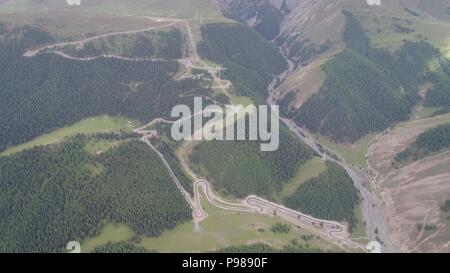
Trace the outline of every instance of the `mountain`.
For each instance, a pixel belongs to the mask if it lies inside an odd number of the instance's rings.
[[[448,202],[450,194],[448,165],[450,160],[446,134],[450,120],[450,2],[443,0],[381,0],[382,6],[370,6],[363,0],[301,0],[279,1],[264,0],[246,1],[221,1],[220,6],[226,15],[249,25],[277,46],[289,61],[290,71],[280,76],[267,95],[281,106],[284,115],[314,135],[320,143],[337,153],[346,161],[359,166],[369,177],[371,188],[382,199],[389,237],[400,251],[411,252],[448,251],[448,210],[443,209]]]
[[[446,64],[442,61],[448,53],[449,45],[445,39],[450,36],[450,5],[445,1],[382,1],[382,6],[369,6],[366,1],[348,0],[340,1],[322,0],[316,1],[294,0],[289,1],[261,0],[247,1],[219,0],[219,5],[229,17],[246,23],[278,46],[291,63],[291,70],[275,89],[273,96],[283,107],[285,114],[314,133],[319,133],[335,141],[347,143],[356,141],[368,134],[382,131],[395,123],[408,119],[413,106],[418,100],[419,86],[430,79],[437,85],[427,100],[429,105],[447,107],[447,96],[445,91],[448,86],[448,73],[436,73],[436,69],[445,71]],[[338,83],[338,78],[345,79],[345,85]],[[429,66],[433,61],[439,68]],[[440,98],[444,98],[440,105],[436,101]],[[367,85],[367,77],[373,82]],[[401,65],[395,62],[402,59]],[[345,75],[345,69],[351,74]],[[407,61],[411,58],[418,61]]]
[[[87,252],[148,252],[267,251],[273,252],[354,251],[347,243],[365,249],[363,238],[379,241],[385,251],[424,252],[448,251],[450,219],[450,144],[450,3],[446,0],[381,0],[381,5],[370,5],[363,0],[82,0],[82,6],[69,6],[61,0],[0,0],[0,218],[0,252],[60,252],[69,240],[79,240]],[[279,150],[262,153],[258,141],[175,141],[171,136],[171,111],[175,105],[193,106],[193,97],[200,97],[208,104],[279,104],[282,118]]]

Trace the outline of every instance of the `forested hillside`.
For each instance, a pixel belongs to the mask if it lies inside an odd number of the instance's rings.
[[[270,152],[260,152],[260,141],[213,141],[205,142],[196,147],[190,157],[191,163],[197,171],[204,172],[211,178],[214,186],[219,190],[228,194],[239,197],[245,197],[250,194],[255,194],[267,196],[282,189],[280,188],[292,178],[299,167],[309,159],[313,157],[313,153],[311,149],[297,139],[285,128],[280,128],[280,146],[276,151]]]
[[[305,125],[310,131],[329,136],[338,141],[354,141],[371,132],[382,130],[394,122],[408,118],[410,104],[405,101],[400,89],[400,85],[379,67],[369,60],[352,50],[346,50],[328,63],[323,68],[327,76],[327,78],[321,92],[313,97],[304,104],[298,113],[296,120],[299,124]]]
[[[443,71],[439,71],[433,74],[430,80],[434,83],[434,86],[428,91],[426,95],[426,99],[424,103],[425,106],[434,107],[443,107],[450,111],[450,60],[441,58],[439,63]]]
[[[350,11],[344,10],[343,12],[346,19],[345,30],[344,28],[343,38],[345,42],[347,47],[354,50],[358,52],[364,56],[367,56],[369,52],[371,47],[369,39],[366,35],[365,31],[360,24],[360,23],[353,15]]]
[[[326,80],[319,93],[311,97],[300,109],[297,113],[290,113],[295,119],[298,124],[305,126],[312,132],[322,134],[340,142],[353,142],[370,133],[382,131],[397,122],[408,119],[412,106],[419,101],[419,85],[432,78],[432,74],[428,66],[431,61],[439,58],[439,52],[431,46],[425,42],[407,42],[393,54],[385,50],[372,48],[364,31],[357,20],[350,12],[345,11],[347,21],[344,36],[347,49],[328,62],[323,66],[326,76]]]
[[[254,21],[255,23],[252,27],[268,40],[274,39],[280,32],[280,23],[283,18],[283,12],[274,7],[268,0],[257,0],[247,1],[236,0],[230,1],[225,10],[225,15],[231,18],[240,22],[245,23],[248,21]]]
[[[62,48],[63,52],[73,57],[83,58],[104,55],[115,55],[130,58],[152,58],[169,60],[182,59],[182,54],[183,39],[181,31],[177,29],[171,29],[166,31],[151,31],[134,34],[118,35],[98,39],[85,43],[80,49],[78,46],[72,45],[66,46]]]
[[[184,142],[178,141],[174,141],[171,136],[171,124],[163,123],[159,123],[154,126],[158,133],[158,137],[152,138],[151,142],[158,151],[163,154],[166,160],[170,165],[172,170],[182,185],[184,189],[193,195],[193,183],[190,179],[185,173],[182,169],[179,160],[176,155],[176,149]]]
[[[444,203],[441,207],[441,210],[445,212],[449,212],[450,210],[450,199],[446,199]]]
[[[10,32],[6,33],[0,40],[1,43],[0,46],[2,49],[6,48],[6,50],[16,49],[18,51],[28,48],[38,47],[38,46],[55,42],[52,36],[47,32],[31,26],[25,25],[25,26],[13,28]]]
[[[191,211],[157,156],[148,146],[136,141],[131,141],[112,149],[101,155],[93,156],[83,150],[86,140],[85,136],[77,136],[64,144],[34,148],[8,157],[0,157],[0,242],[0,252],[57,252],[63,250],[68,241],[77,240],[96,235],[105,221],[109,221],[126,224],[139,234],[150,236],[157,236],[167,229],[172,229],[178,224],[190,219]]]
[[[395,158],[397,162],[402,163],[406,162],[415,161],[419,159],[424,158],[434,153],[450,149],[450,124],[445,124],[447,125],[442,125],[428,131],[420,135],[413,144],[404,151],[398,154]]]
[[[47,34],[30,28],[17,29],[8,34],[0,46],[0,80],[2,84],[0,106],[0,151],[31,139],[55,128],[71,124],[84,118],[101,114],[122,115],[139,120],[144,123],[156,117],[167,117],[170,113],[172,106],[178,104],[186,104],[191,105],[193,101],[191,96],[208,92],[201,81],[187,79],[180,81],[173,81],[172,77],[179,67],[178,62],[135,62],[112,59],[99,59],[87,62],[74,61],[52,54],[43,54],[30,58],[22,57],[24,49],[34,45],[50,41]]]
[[[441,79],[440,79],[431,90],[428,91],[425,102],[425,106],[434,107],[450,107],[450,78],[445,77]]]
[[[261,36],[249,27],[241,24],[209,24],[202,27],[202,33],[204,40],[199,43],[199,52],[203,58],[208,59],[224,66],[226,69],[223,73],[224,77],[228,79],[233,83],[233,87],[238,95],[251,97],[255,99],[259,102],[263,102],[267,94],[266,89],[273,76],[280,73],[288,68],[287,63],[281,54]]]
[[[259,243],[255,244],[239,246],[232,246],[221,249],[215,252],[220,253],[320,253],[324,252],[320,249],[311,247],[307,244],[305,245],[299,244],[296,240],[290,244],[283,246],[280,250],[263,243]]]
[[[335,163],[327,161],[327,171],[316,177],[302,184],[294,194],[285,198],[284,202],[286,206],[321,219],[324,219],[348,222],[350,230],[357,224],[357,220],[354,214],[354,208],[358,205],[359,201],[357,189],[354,187],[353,182],[344,169]]]
[[[121,241],[119,242],[109,242],[104,245],[95,248],[92,252],[93,253],[152,253],[154,252],[148,251],[143,247],[139,247],[131,243],[125,241]]]
[[[4,35],[7,31],[6,25],[2,23],[0,23],[0,35]]]

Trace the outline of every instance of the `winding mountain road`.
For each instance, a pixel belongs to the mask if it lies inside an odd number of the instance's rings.
[[[366,251],[366,245],[353,241],[348,238],[347,227],[340,223],[316,218],[288,208],[254,195],[249,196],[243,200],[232,202],[223,199],[215,194],[210,183],[207,179],[200,177],[191,170],[188,163],[181,157],[179,157],[181,165],[187,174],[195,181],[193,186],[194,192],[193,198],[183,187],[174,173],[170,165],[165,158],[153,145],[150,140],[154,137],[158,136],[157,132],[147,128],[157,123],[163,122],[174,123],[160,118],[158,118],[140,128],[134,130],[134,132],[143,135],[140,140],[148,145],[152,150],[156,152],[167,169],[170,176],[191,208],[194,221],[197,227],[199,223],[205,220],[208,216],[201,204],[203,194],[207,201],[216,207],[225,210],[237,212],[256,213],[265,214],[271,216],[275,215],[291,223],[315,234],[319,234],[330,241],[346,247],[354,248],[358,248]]]
[[[181,165],[187,174],[191,177],[194,182],[194,197],[184,188],[176,176],[170,165],[163,155],[151,144],[151,139],[158,136],[157,131],[149,129],[152,125],[162,122],[174,123],[161,118],[157,118],[149,123],[133,131],[143,136],[139,139],[147,145],[158,155],[169,174],[186,201],[192,210],[193,219],[195,223],[200,223],[208,217],[201,204],[201,194],[203,193],[208,202],[220,209],[239,212],[258,213],[264,214],[272,216],[275,215],[295,225],[299,226],[332,242],[352,248],[359,248],[366,252],[366,245],[355,242],[349,239],[346,226],[338,222],[319,219],[313,217],[253,195],[248,197],[243,200],[234,202],[227,201],[216,195],[212,189],[211,183],[204,178],[200,177],[191,170],[189,164],[181,157],[179,158]],[[214,82],[218,82],[225,81],[219,78],[215,72],[222,68],[216,68],[210,67],[198,56],[195,40],[190,25],[186,20],[169,18],[148,18],[150,19],[170,22],[169,24],[138,30],[110,33],[92,37],[78,41],[53,44],[37,49],[32,49],[25,52],[24,57],[33,57],[48,50],[68,45],[79,45],[97,39],[115,35],[131,34],[168,27],[180,23],[185,24],[189,38],[190,48],[190,57],[178,60],[182,64],[190,68],[204,69],[212,74]],[[310,146],[326,159],[334,160],[318,148],[314,139],[299,131],[301,129],[287,120],[282,119],[285,124],[301,138],[306,144]],[[147,59],[134,59],[113,55],[104,55],[86,58],[76,58],[59,51],[55,50],[50,52],[54,53],[66,58],[81,61],[91,61],[100,58],[117,58],[130,61],[143,61]],[[217,86],[223,90],[225,94],[229,95],[227,89],[231,83],[226,81],[228,84],[222,84]],[[356,174],[349,166],[343,165],[347,170],[352,178],[357,179]],[[371,201],[370,194],[365,195],[363,190],[362,194],[366,203]],[[274,104],[273,97],[269,96],[268,104]],[[286,70],[281,76],[283,77],[290,72]],[[274,88],[276,84],[272,83],[270,86]],[[362,185],[362,182],[357,182]]]
[[[95,40],[112,36],[132,34],[140,33],[168,27],[176,24],[183,21],[183,20],[164,18],[155,18],[155,20],[170,20],[171,22],[165,25],[149,27],[144,29],[127,31],[117,32],[108,33],[94,36],[80,40],[76,41],[56,43],[51,45],[44,46],[40,48],[27,50],[23,55],[25,57],[33,57],[47,50],[70,45],[82,45],[88,42]],[[150,16],[149,19],[153,19]]]
[[[199,56],[192,28],[187,20],[175,18],[153,17],[146,17],[146,18],[153,21],[162,22],[169,22],[168,24],[150,27],[144,29],[116,32],[102,34],[76,41],[66,42],[62,42],[44,46],[36,49],[29,49],[22,55],[25,57],[30,58],[45,52],[52,53],[67,59],[79,61],[93,61],[102,58],[113,58],[128,61],[166,61],[168,60],[153,58],[130,58],[122,56],[110,54],[105,54],[89,57],[75,57],[56,49],[56,48],[72,45],[83,45],[88,42],[103,38],[120,35],[135,34],[173,26],[177,24],[183,24],[185,27],[188,35],[189,45],[189,57],[176,60],[181,64],[191,69],[199,69],[204,70],[211,74],[214,82],[219,82],[221,81],[216,72],[222,70],[221,66],[216,68],[208,66]],[[231,82],[225,81],[229,84],[220,84],[216,87],[221,89],[226,95],[230,97],[228,90],[231,86]]]

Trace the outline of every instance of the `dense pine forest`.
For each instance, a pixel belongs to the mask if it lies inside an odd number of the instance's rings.
[[[250,194],[254,194],[268,196],[277,191],[281,190],[282,186],[292,178],[299,167],[309,159],[313,158],[313,153],[311,149],[294,137],[286,128],[282,127],[280,130],[280,146],[276,151],[270,152],[260,152],[260,141],[213,141],[205,142],[196,147],[190,157],[193,167],[209,176],[214,186],[219,190],[237,197],[245,197]]]
[[[450,199],[446,199],[444,203],[441,207],[441,210],[444,212],[449,212],[450,210]]]
[[[264,243],[259,243],[247,245],[225,247],[215,251],[212,253],[324,253],[320,248],[312,247],[307,243],[303,244],[297,240],[293,240],[290,244],[286,245],[279,249],[268,245]],[[157,253],[154,251],[149,251],[142,247],[137,246],[129,242],[122,241],[118,242],[109,242],[102,246],[96,247],[91,253]]]
[[[372,48],[364,31],[355,17],[349,12],[344,12],[347,20],[344,38],[348,48],[323,66],[326,76],[326,80],[320,91],[305,103],[297,113],[287,113],[291,116],[295,116],[296,123],[307,127],[310,131],[322,134],[340,142],[353,142],[370,133],[381,131],[398,122],[408,119],[413,105],[419,101],[419,85],[437,76],[430,72],[428,65],[433,60],[437,60],[440,56],[439,52],[426,42],[407,42],[393,54],[385,50]]]
[[[344,28],[343,38],[345,42],[347,47],[356,51],[360,53],[364,56],[367,56],[369,52],[371,47],[369,39],[366,35],[365,31],[362,27],[359,22],[350,11],[344,10],[343,12],[346,19],[345,30]]]
[[[137,246],[131,243],[124,241],[120,241],[118,242],[109,242],[104,245],[95,248],[92,252],[93,253],[154,253],[156,252],[146,250],[145,248]]]
[[[220,253],[322,253],[323,251],[318,248],[311,247],[307,244],[304,245],[297,242],[298,241],[292,241],[291,244],[283,246],[280,250],[263,243],[258,243],[249,245],[237,246],[232,246],[221,249],[215,252]]]
[[[281,54],[260,35],[249,27],[241,24],[209,24],[202,27],[202,33],[204,40],[198,44],[199,52],[203,58],[213,61],[224,66],[226,69],[223,73],[224,77],[230,80],[233,84],[233,88],[238,95],[251,97],[257,101],[263,103],[267,94],[265,90],[275,74],[279,74],[288,68],[287,63]]]
[[[443,107],[442,113],[450,112],[450,59],[441,57],[439,60],[439,64],[441,69],[436,69],[436,71],[430,75],[430,81],[434,84],[432,88],[428,91],[426,95],[426,99],[424,105],[431,107]]]
[[[356,226],[357,220],[354,214],[354,208],[359,204],[358,190],[354,187],[353,182],[344,169],[335,163],[327,161],[327,170],[316,178],[314,178],[302,184],[294,194],[285,198],[284,203],[286,206],[321,219],[324,219],[348,222],[350,231]]]
[[[408,118],[410,104],[406,103],[400,92],[400,86],[382,70],[373,63],[356,52],[351,50],[346,50],[328,63],[323,68],[328,77],[321,92],[306,102],[299,111],[296,121],[306,126],[313,133],[319,132],[341,142],[350,141],[352,142],[371,132],[384,129],[397,120],[403,120]]]
[[[184,189],[190,193],[193,197],[193,183],[190,179],[185,173],[182,169],[179,160],[176,156],[176,149],[184,142],[172,140],[171,135],[171,124],[163,123],[155,124],[155,128],[158,133],[158,137],[152,139],[151,141],[154,146],[164,157],[171,167],[172,170],[182,185]]]
[[[401,163],[413,161],[424,158],[432,154],[449,149],[450,149],[450,124],[445,124],[447,125],[442,125],[428,131],[420,135],[413,144],[404,151],[398,154],[395,158],[397,162]]]
[[[436,81],[433,87],[427,92],[426,99],[424,104],[425,106],[434,107],[444,107],[450,109],[450,71],[447,71],[447,76],[436,77]]]
[[[5,25],[6,24],[0,23],[0,35],[2,35],[6,33],[7,31],[7,29]]]
[[[43,54],[30,58],[22,57],[24,49],[52,41],[47,33],[28,27],[11,31],[0,44],[0,80],[2,84],[0,107],[0,151],[31,139],[55,128],[71,124],[84,118],[101,114],[120,115],[136,119],[144,123],[156,117],[168,117],[173,105],[180,104],[191,105],[193,101],[190,96],[208,93],[202,81],[188,79],[177,81],[171,79],[180,67],[176,61],[160,62],[132,62],[114,59],[99,59],[87,62],[74,61],[51,54]]]
[[[80,135],[62,144],[34,148],[12,156],[0,158],[0,245],[0,252],[58,252],[63,250],[68,241],[94,236],[98,233],[105,222],[123,223],[131,227],[136,233],[151,236],[156,236],[191,218],[191,211],[157,156],[148,146],[137,141],[129,141],[100,155],[93,156],[83,150],[87,137]]]
[[[151,31],[134,34],[117,35],[99,39],[88,42],[80,49],[75,46],[65,46],[62,51],[67,54],[73,57],[83,58],[88,57],[93,57],[101,55],[116,55],[129,58],[153,58],[169,60],[182,59],[183,37],[181,31],[177,29],[171,29],[166,31]]]

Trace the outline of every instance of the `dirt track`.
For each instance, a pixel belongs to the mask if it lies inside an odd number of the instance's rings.
[[[450,167],[450,156],[448,152],[426,158],[395,170],[393,163],[397,154],[407,148],[422,133],[441,124],[450,122],[450,114],[406,122],[385,133],[378,135],[375,142],[369,148],[367,155],[367,161],[372,173],[372,183],[385,202],[389,232],[394,243],[404,252],[415,251],[434,251],[441,248],[445,242],[438,242],[433,238],[440,234],[427,234],[417,229],[417,224],[430,224],[438,226],[438,230],[442,229],[439,218],[440,213],[439,208],[441,202],[450,196]]]
[[[392,164],[396,155],[407,148],[420,134],[443,123],[450,122],[450,114],[440,116],[412,121],[404,123],[385,133],[376,136],[375,141],[369,148],[367,153],[368,163],[374,171],[380,174],[379,180],[383,178],[382,176],[388,174],[393,168]]]
[[[386,203],[386,207],[389,217],[389,226],[392,239],[399,245],[401,250],[406,252],[415,251],[426,252],[435,251],[441,247],[447,241],[435,241],[428,237],[432,234],[426,235],[422,230],[418,230],[417,224],[438,226],[436,235],[440,232],[445,232],[446,227],[441,225],[440,220],[440,204],[450,196],[450,167],[450,151],[421,160],[393,172],[383,181],[384,185],[384,195]],[[446,251],[450,251],[448,247]]]

